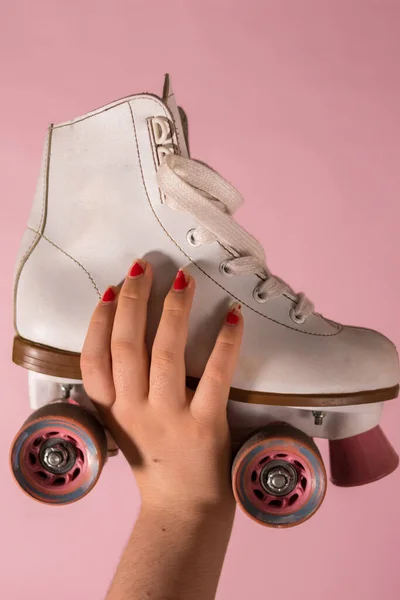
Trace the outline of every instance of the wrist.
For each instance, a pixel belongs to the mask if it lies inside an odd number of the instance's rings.
[[[162,501],[143,498],[141,503],[140,516],[145,518],[147,517],[154,520],[167,520],[173,523],[196,522],[203,521],[209,519],[216,519],[221,522],[225,521],[229,523],[233,521],[236,505],[233,497],[216,503],[207,503],[184,499],[184,500],[175,499],[174,501],[167,499]]]

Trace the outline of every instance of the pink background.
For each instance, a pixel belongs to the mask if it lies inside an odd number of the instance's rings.
[[[264,243],[271,268],[299,289],[305,289],[320,311],[334,319],[379,329],[400,345],[398,236],[400,173],[400,4],[394,0],[212,1],[106,1],[2,0],[0,10],[1,101],[0,152],[2,178],[1,223],[1,377],[3,404],[0,432],[1,509],[0,516],[0,597],[10,600],[54,598],[58,600],[97,600],[103,597],[138,509],[138,491],[123,459],[114,459],[106,468],[96,490],[79,504],[55,509],[32,502],[19,491],[10,477],[7,461],[9,442],[28,413],[26,372],[11,364],[12,320],[11,290],[14,258],[30,210],[47,122],[66,120],[125,95],[143,91],[160,92],[164,71],[172,73],[178,98],[190,117],[192,155],[208,162],[236,184],[248,200],[237,218]],[[217,599],[265,598],[394,600],[399,597],[400,470],[389,478],[364,488],[345,490],[330,487],[323,507],[308,524],[286,532],[264,529],[238,513]],[[400,451],[399,406],[395,400],[386,409],[382,426]],[[320,444],[326,458],[326,443]]]

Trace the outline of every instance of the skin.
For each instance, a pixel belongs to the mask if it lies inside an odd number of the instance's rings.
[[[184,356],[190,311],[195,290],[195,280],[186,275],[187,288],[176,291],[173,284],[164,302],[164,308],[150,357],[147,352],[145,342],[147,307],[153,277],[151,265],[141,260],[134,263],[132,276],[128,275],[121,288],[109,288],[94,311],[81,356],[81,367],[86,391],[96,404],[115,440],[131,466],[140,490],[142,503],[139,516],[121,559],[106,600],[208,600],[214,598],[233,523],[235,507],[230,481],[231,445],[226,413],[227,400],[242,337],[243,321],[238,305],[232,307],[221,329],[196,393],[185,388],[185,365]],[[177,278],[184,281],[182,271]]]

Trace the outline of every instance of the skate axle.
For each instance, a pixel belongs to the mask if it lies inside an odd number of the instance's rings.
[[[51,438],[44,443],[40,449],[39,460],[44,469],[52,473],[65,473],[71,470],[75,464],[76,460],[76,452],[73,445],[69,442],[61,438]]]
[[[260,483],[266,491],[276,496],[281,496],[290,493],[297,485],[298,478],[296,469],[289,463],[279,460],[275,460],[267,464],[262,471],[260,475]]]

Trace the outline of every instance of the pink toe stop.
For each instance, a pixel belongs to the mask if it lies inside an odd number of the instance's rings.
[[[355,436],[338,440],[329,440],[330,456],[331,480],[333,484],[344,487],[357,486],[374,482],[392,473],[397,467],[399,463],[399,457],[379,425],[370,430]]]

